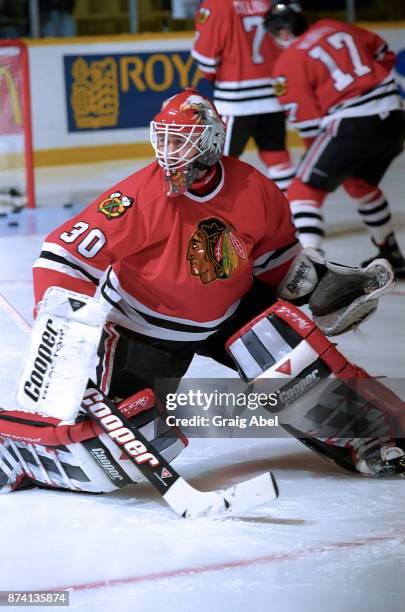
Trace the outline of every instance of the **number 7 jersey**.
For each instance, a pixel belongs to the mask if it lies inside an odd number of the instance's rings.
[[[271,79],[274,62],[281,52],[281,48],[277,44],[265,31],[263,25],[263,18],[270,8],[271,4],[270,0],[206,0],[201,4],[196,16],[196,36],[192,51],[192,55],[206,78],[214,82],[213,98],[219,113],[223,115],[240,116],[282,111],[274,92]]]
[[[395,59],[394,53],[390,51],[385,41],[374,33],[350,24],[329,19],[319,21],[293,42],[278,59],[274,68],[275,89],[280,101],[289,111],[289,120],[299,130],[302,138],[317,136],[320,127],[324,127],[338,118],[374,115],[400,108],[400,101],[397,85],[391,73]]]

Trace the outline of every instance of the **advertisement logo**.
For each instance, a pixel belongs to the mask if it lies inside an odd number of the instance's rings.
[[[186,87],[198,87],[202,94],[212,98],[212,85],[203,78],[189,51],[165,51],[149,53],[94,55],[64,55],[64,68],[68,132],[91,130],[141,128],[148,126],[152,118],[158,111],[164,100]]]

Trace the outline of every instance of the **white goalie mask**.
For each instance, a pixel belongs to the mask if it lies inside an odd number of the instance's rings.
[[[201,171],[209,169],[222,157],[225,139],[225,125],[216,110],[212,102],[193,89],[188,88],[164,102],[160,111],[151,122],[150,131],[151,142],[154,149],[158,163],[163,170],[167,195],[173,197],[181,194],[188,190],[196,179]]]

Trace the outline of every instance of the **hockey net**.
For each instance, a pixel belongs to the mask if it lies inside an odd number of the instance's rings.
[[[0,97],[1,101],[0,124],[0,209],[6,206],[17,208],[27,205],[31,207],[35,206],[34,189],[34,179],[31,126],[29,74],[28,67],[28,55],[26,45],[21,40],[2,40],[0,44]]]

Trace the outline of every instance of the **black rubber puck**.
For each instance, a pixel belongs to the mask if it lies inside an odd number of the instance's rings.
[[[0,218],[8,217],[7,216],[7,212],[0,212]]]
[[[19,222],[17,221],[9,221],[8,224],[9,227],[15,227],[19,226]]]
[[[63,206],[65,208],[71,208],[73,207],[73,203],[71,202],[66,202],[68,203],[64,203]]]

